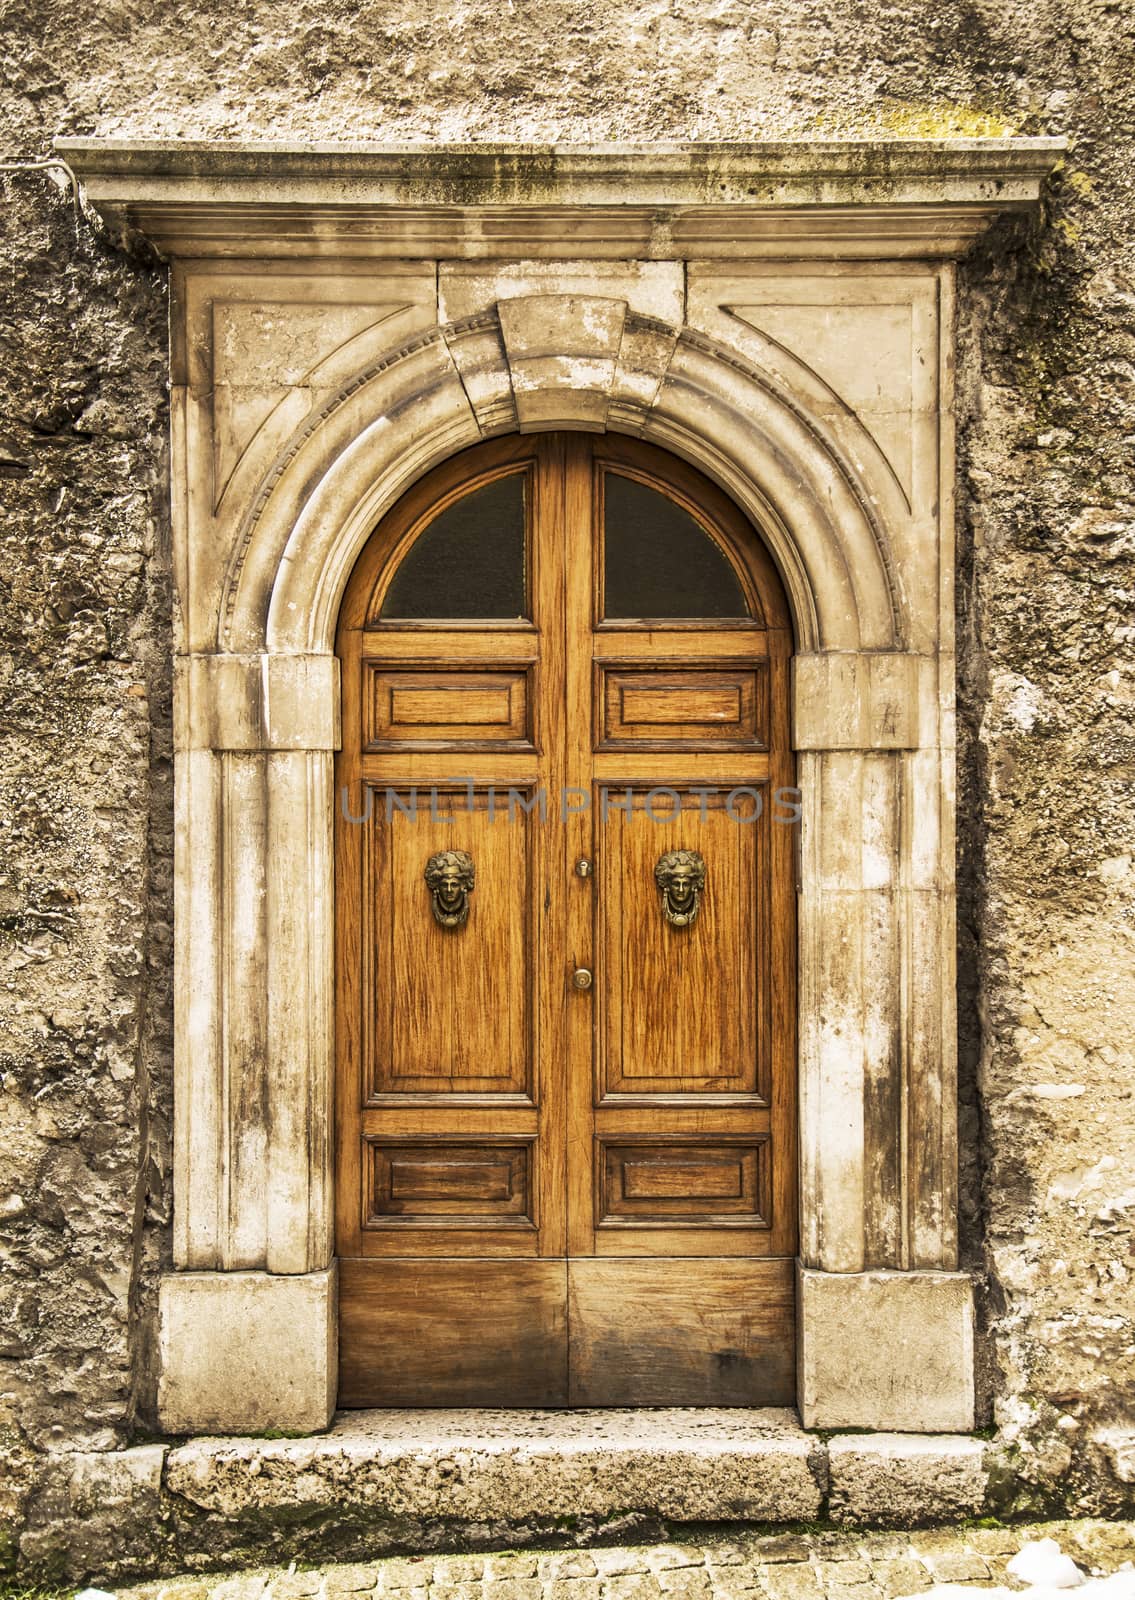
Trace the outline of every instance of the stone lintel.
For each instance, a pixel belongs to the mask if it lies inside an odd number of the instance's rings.
[[[224,655],[185,655],[175,660],[175,748],[180,751],[210,749],[218,751],[333,750],[339,747],[339,662],[332,655]]]
[[[798,1402],[805,1427],[829,1429],[860,1427],[904,1433],[967,1432],[974,1427],[974,1364],[972,1283],[965,1273],[940,1271],[828,1273],[801,1267],[798,1272]]]
[[[164,255],[179,256],[311,255],[334,247],[351,256],[561,257],[568,237],[575,255],[632,258],[774,256],[945,258],[961,255],[999,212],[1035,207],[1042,184],[1067,146],[1051,138],[807,140],[755,143],[557,145],[305,143],[57,139],[55,149],[81,179],[88,200],[118,234],[141,234]]]
[[[263,1272],[190,1272],[166,1274],[161,1281],[159,1310],[161,1371],[158,1404],[161,1427],[169,1434],[262,1433],[274,1429],[314,1432],[327,1427],[334,1411],[337,1383],[337,1263],[326,1270],[298,1275],[276,1275]]]

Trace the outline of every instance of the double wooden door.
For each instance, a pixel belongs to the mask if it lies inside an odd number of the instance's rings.
[[[794,1085],[794,798],[786,705],[790,631],[783,593],[767,553],[732,503],[677,459],[624,438],[550,434],[496,441],[460,455],[408,493],[374,533],[353,574],[340,617],[344,736],[337,777],[337,1246],[340,1259],[340,1404],[557,1406],[789,1404],[794,1399],[792,1259],[796,1248]]]

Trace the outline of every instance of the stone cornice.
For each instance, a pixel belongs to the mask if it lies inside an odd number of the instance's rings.
[[[670,259],[685,257],[939,259],[961,255],[999,213],[1036,207],[1042,186],[1066,147],[1058,138],[627,145],[404,145],[59,139],[55,149],[79,177],[88,201],[120,238],[143,237],[167,257],[449,257],[559,256]]]

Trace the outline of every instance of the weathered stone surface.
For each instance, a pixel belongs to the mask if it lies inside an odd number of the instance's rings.
[[[197,1430],[228,1433],[239,1427],[310,1431],[326,1427],[333,1413],[337,1373],[337,1272],[333,1270],[292,1276],[257,1273],[183,1273],[166,1275],[161,1286],[161,1330],[162,1360],[159,1412],[164,1430],[174,1434]]]
[[[833,1521],[860,1525],[911,1526],[978,1514],[984,1505],[988,1477],[982,1441],[958,1436],[923,1437],[881,1434],[870,1436],[836,1436],[829,1443],[830,1496],[829,1509]]]
[[[932,1587],[932,1581],[925,1567],[916,1560],[908,1557],[891,1557],[872,1562],[872,1570],[875,1580],[886,1595],[891,1597],[912,1595]]]
[[[46,1570],[88,1572],[100,1566],[113,1569],[125,1547],[145,1547],[165,1519],[162,1485],[166,1446],[146,1445],[115,1452],[103,1451],[62,1454],[50,1458],[30,1524],[22,1534],[20,1554],[26,1564]]]
[[[937,1272],[835,1274],[801,1270],[798,1275],[799,1403],[806,1426],[826,1428],[869,1427],[916,1432],[962,1430],[973,1427],[974,1414],[972,1290],[966,1275]]]
[[[397,1412],[347,1413],[321,1438],[285,1440],[195,1440],[170,1450],[166,1480],[168,1489],[203,1510],[229,1518],[364,1507],[383,1516],[522,1524],[525,1520],[640,1512],[687,1521],[720,1520],[723,1511],[741,1520],[804,1520],[817,1515],[822,1495],[808,1463],[814,1444],[787,1412],[661,1411],[642,1412]]]

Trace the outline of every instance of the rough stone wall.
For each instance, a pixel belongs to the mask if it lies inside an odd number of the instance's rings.
[[[1,407],[11,455],[28,465],[27,476],[0,480],[0,984],[0,1531],[19,1508],[30,1474],[26,1455],[85,1441],[86,1448],[114,1448],[147,1410],[156,1267],[166,1246],[170,1077],[171,809],[168,534],[166,530],[164,286],[161,274],[116,259],[76,228],[71,208],[42,179],[12,185],[3,218]],[[22,151],[43,140],[39,132],[9,133],[5,147]]]
[[[1135,243],[1131,224],[1135,163],[1135,12],[1121,0],[1041,0],[1031,5],[873,0],[838,9],[807,0],[476,0],[456,5],[295,0],[290,6],[114,1],[80,12],[55,0],[9,0],[4,6],[0,157],[42,156],[54,134],[412,139],[683,139],[865,134],[1066,133],[1075,143],[1044,230],[1008,228],[980,249],[961,275],[960,505],[963,1188],[967,1262],[982,1280],[987,1402],[1026,1482],[1090,1510],[1130,1497],[1135,1469],[1118,1433],[1135,1428],[1135,1055],[1135,732]],[[154,1282],[169,1240],[170,964],[169,606],[163,274],[103,244],[42,175],[5,182],[0,422],[28,476],[2,479],[0,948],[5,1000],[0,1041],[0,1512],[14,1530],[34,1461],[47,1449],[114,1447],[151,1421]]]

